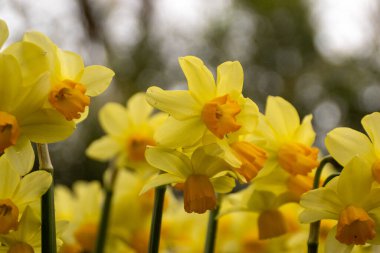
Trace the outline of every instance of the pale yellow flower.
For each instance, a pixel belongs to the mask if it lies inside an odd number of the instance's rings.
[[[153,137],[156,128],[161,125],[163,121],[167,118],[166,114],[161,113],[153,114],[153,108],[146,102],[144,93],[137,93],[129,99],[126,107],[116,103],[108,103],[100,110],[99,115],[100,124],[106,133],[106,135],[90,144],[86,152],[89,157],[101,161],[109,161],[115,159],[118,167],[126,167],[136,169],[140,169],[144,168],[152,170],[152,167],[146,163],[144,154],[147,145],[155,145],[155,141]]]
[[[380,209],[379,188],[372,188],[372,178],[368,163],[364,160],[358,157],[354,157],[343,169],[340,176],[335,178],[324,187],[305,193],[302,197],[300,203],[305,209],[300,216],[301,222],[311,223],[323,219],[331,219],[338,220],[337,224],[329,233],[326,240],[326,252],[350,252],[355,245],[363,245],[367,243],[374,244],[380,244],[380,226],[379,222],[380,214]]]
[[[248,98],[244,98],[242,94],[243,82],[243,70],[239,62],[226,62],[220,65],[217,69],[217,80],[215,81],[213,76],[201,60],[193,56],[179,57],[179,62],[188,82],[188,90],[171,90],[165,91],[158,87],[150,87],[147,91],[147,101],[153,106],[170,114],[169,118],[156,132],[155,137],[158,145],[173,148],[193,148],[200,145],[204,145],[216,142],[226,153],[221,155],[225,160],[233,166],[239,168],[242,164],[240,157],[231,149],[228,139],[238,135],[251,132],[256,126],[258,113],[258,109],[255,103]]]
[[[268,154],[268,158],[263,168],[254,180],[255,185],[259,188],[263,190],[284,192],[292,189],[299,193],[307,190],[309,183],[311,188],[310,172],[319,165],[318,157],[319,149],[312,146],[315,138],[315,133],[311,124],[312,116],[308,114],[301,123],[298,113],[295,108],[288,102],[282,98],[269,96],[267,100],[265,115],[260,117],[255,138],[258,139],[259,146],[263,148]]]
[[[222,159],[216,156],[222,151],[215,146],[201,147],[195,150],[191,156],[191,158],[180,152],[163,148],[157,147],[148,148],[146,152],[146,159],[150,164],[165,173],[159,174],[151,179],[144,187],[142,192],[161,185],[174,184],[184,192],[184,205],[185,211],[190,212],[203,213],[207,210],[213,210],[216,206],[216,192],[223,193],[230,192],[235,185],[236,175],[228,164]]]

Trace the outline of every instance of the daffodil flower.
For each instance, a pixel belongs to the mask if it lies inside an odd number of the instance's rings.
[[[144,93],[137,93],[129,99],[126,107],[116,103],[108,103],[100,110],[99,115],[100,124],[107,134],[89,145],[86,153],[89,157],[101,161],[108,161],[116,158],[118,167],[127,167],[135,169],[153,169],[145,162],[145,150],[147,145],[154,146],[156,143],[153,137],[156,128],[167,118],[167,114],[161,113],[153,114],[153,108],[146,102]]]
[[[329,232],[326,242],[326,252],[350,252],[355,245],[363,245],[367,243],[374,244],[380,244],[380,226],[379,222],[380,214],[380,201],[379,197],[380,192],[380,188],[372,188],[372,178],[368,163],[364,160],[358,157],[354,157],[344,168],[340,176],[335,178],[331,181],[325,187],[310,191],[304,194],[301,199],[300,203],[305,209],[300,215],[301,222],[308,223],[314,222],[323,219],[332,219],[338,221],[337,225]]]
[[[349,128],[339,127],[341,128],[336,128],[328,133],[326,137],[325,144],[329,152],[340,164],[344,166],[356,155],[361,157],[367,161],[371,165],[370,169],[375,180],[380,183],[380,112],[374,112],[374,113],[364,116],[361,122],[368,136],[358,131]]]
[[[252,151],[256,148],[247,143],[236,142],[232,141],[238,139],[231,137],[250,132],[256,127],[258,113],[258,109],[255,103],[248,98],[244,98],[242,94],[243,82],[243,70],[239,62],[226,62],[217,67],[217,78],[216,83],[212,74],[200,59],[193,56],[179,57],[179,62],[188,82],[188,90],[179,90],[165,91],[158,87],[150,87],[147,91],[147,101],[153,106],[171,115],[156,132],[155,137],[158,145],[173,148],[193,148],[199,145],[205,145],[216,142],[224,151],[222,157],[232,166],[239,169],[249,181],[255,173],[249,171],[252,167],[252,157],[256,152],[248,154],[242,150],[248,148]]]
[[[30,173],[22,178],[20,176],[18,172],[13,169],[6,160],[0,160],[0,230],[0,234],[6,234],[13,230],[17,230],[20,217],[27,205],[39,200],[49,187],[52,181],[52,177],[48,172],[42,171],[37,171]]]
[[[47,59],[45,72],[49,72],[49,85],[45,90],[45,108],[53,108],[68,121],[75,120],[80,121],[87,117],[87,110],[90,103],[90,97],[96,96],[102,93],[109,85],[114,75],[113,71],[103,66],[96,65],[85,67],[82,58],[78,55],[72,52],[63,50],[59,48],[46,36],[38,32],[27,32],[23,38],[23,42],[27,42],[36,46],[43,50],[44,55],[46,55]],[[42,67],[35,67],[31,70],[28,63],[22,70],[25,76],[29,77],[29,73],[33,70],[36,74],[44,70]],[[8,49],[7,52],[22,60],[22,54],[13,52],[19,52],[19,46],[17,45]]]
[[[217,153],[222,151],[215,146],[201,147],[195,150],[190,158],[180,152],[158,147],[148,148],[145,155],[148,163],[164,172],[151,179],[144,187],[142,192],[161,185],[172,184],[177,184],[177,187],[183,190],[184,194],[184,207],[186,212],[204,213],[205,211],[215,209],[217,203],[216,198],[216,192],[223,193],[230,192],[235,185],[235,174],[227,163],[222,159],[217,157]]]
[[[254,180],[257,187],[262,187],[262,190],[286,191],[295,187],[303,187],[302,184],[306,183],[308,175],[311,171],[319,165],[318,158],[319,148],[312,147],[315,137],[315,133],[311,124],[312,115],[305,116],[301,124],[299,116],[295,108],[288,102],[284,98],[268,96],[265,114],[261,116],[256,133],[262,148],[267,152],[268,158],[263,168]],[[299,176],[299,180],[294,180],[290,178]],[[294,183],[300,184],[297,186],[291,185]]]

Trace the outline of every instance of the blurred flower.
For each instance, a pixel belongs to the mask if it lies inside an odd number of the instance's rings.
[[[162,113],[153,114],[153,108],[146,102],[144,93],[138,93],[131,97],[128,102],[126,108],[119,104],[113,103],[108,103],[100,110],[99,117],[100,122],[107,135],[91,143],[86,152],[88,156],[96,160],[105,161],[115,159],[118,167],[126,167],[136,169],[148,168],[153,169],[145,162],[145,150],[147,145],[155,145],[155,141],[153,137],[156,128],[161,125],[164,119],[168,116]]]
[[[309,184],[308,174],[319,165],[318,158],[319,149],[311,146],[315,138],[315,133],[311,124],[312,115],[305,116],[301,124],[299,116],[295,108],[288,102],[284,98],[268,96],[265,116],[261,116],[255,136],[259,144],[268,154],[268,158],[263,168],[254,180],[256,187],[263,190],[276,191],[287,191],[290,189],[298,189],[309,188],[304,186]],[[292,177],[298,177],[297,180],[289,179]]]
[[[235,179],[236,175],[228,164],[216,155],[222,151],[217,146],[212,145],[207,147],[200,147],[193,152],[191,158],[180,152],[163,148],[148,148],[146,152],[146,158],[148,163],[164,172],[152,178],[144,187],[142,192],[161,185],[172,184],[176,184],[177,188],[183,190],[184,194],[184,207],[186,212],[204,213],[207,210],[211,210],[215,209],[217,202],[215,192],[224,193],[231,191],[235,184]]]
[[[38,32],[27,32],[23,38],[23,42],[27,42],[35,45],[42,49],[47,61],[45,70],[49,75],[50,84],[45,90],[45,108],[53,108],[66,118],[67,121],[78,120],[83,120],[87,115],[87,108],[90,103],[90,97],[96,96],[102,93],[109,85],[114,75],[113,71],[103,66],[96,65],[85,67],[82,58],[78,55],[72,52],[63,50],[59,48],[46,36]],[[7,53],[14,54],[17,58],[22,55],[13,52],[18,50],[19,46],[7,48]],[[32,71],[24,67],[22,71],[27,73]],[[32,69],[37,72],[45,69]]]
[[[239,62],[226,62],[220,65],[217,70],[217,82],[215,83],[214,77],[201,60],[193,56],[179,57],[179,62],[188,82],[188,90],[165,91],[157,87],[150,87],[147,91],[147,101],[153,106],[170,114],[168,118],[155,134],[158,145],[171,148],[180,148],[178,147],[190,148],[211,143],[218,143],[229,154],[223,155],[222,153],[223,158],[235,168],[240,168],[244,162],[242,158],[245,155],[238,151],[233,151],[227,140],[232,135],[238,135],[250,132],[255,128],[257,121],[258,109],[255,103],[251,99],[242,97],[243,79],[243,71]],[[245,172],[246,176],[250,173]]]
[[[6,234],[13,230],[17,230],[19,217],[20,217],[27,205],[39,200],[42,195],[47,191],[52,181],[51,175],[45,171],[37,171],[30,173],[22,178],[20,176],[5,160],[0,160],[0,227],[0,234]]]
[[[371,165],[370,169],[375,180],[380,184],[380,113],[375,111],[374,113],[364,116],[361,122],[368,135],[368,137],[364,134],[358,131],[348,128],[336,128],[328,133],[326,137],[325,144],[329,152],[340,164],[344,166],[356,155],[364,159]]]
[[[300,203],[305,209],[300,216],[301,222],[311,223],[323,219],[331,219],[338,220],[338,224],[329,232],[326,242],[326,252],[351,252],[354,245],[363,245],[367,243],[374,244],[380,244],[379,238],[380,224],[378,224],[380,215],[379,188],[372,188],[372,179],[368,163],[358,157],[354,157],[344,168],[340,176],[335,178],[325,187],[310,191],[304,194],[301,199]]]

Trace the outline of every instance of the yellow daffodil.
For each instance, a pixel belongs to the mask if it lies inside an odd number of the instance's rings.
[[[99,117],[100,122],[107,135],[91,143],[86,152],[88,156],[96,160],[105,161],[116,159],[118,167],[127,167],[135,169],[142,168],[151,168],[146,162],[144,157],[145,151],[147,145],[155,145],[155,141],[153,137],[155,130],[168,116],[162,113],[153,114],[153,108],[146,102],[144,93],[137,93],[129,99],[126,107],[116,103],[108,103],[100,110]]]
[[[147,91],[147,101],[153,106],[170,114],[170,116],[158,130],[155,135],[158,145],[173,148],[183,147],[188,148],[217,142],[225,150],[230,151],[222,157],[235,168],[240,168],[244,156],[243,152],[239,152],[239,143],[234,147],[230,147],[231,142],[226,141],[233,135],[237,135],[250,132],[254,129],[257,122],[258,109],[255,103],[248,98],[244,98],[242,94],[243,82],[243,70],[239,62],[226,62],[220,65],[217,69],[217,77],[216,84],[212,74],[200,59],[193,56],[179,57],[179,62],[188,82],[188,90],[179,90],[165,91],[158,87],[150,87]]]
[[[60,114],[68,121],[77,120],[83,120],[87,115],[87,108],[90,103],[90,97],[96,96],[102,93],[108,87],[115,72],[105,67],[96,65],[85,67],[82,58],[78,55],[72,52],[63,50],[59,48],[46,36],[38,32],[27,32],[23,38],[23,42],[27,42],[33,44],[43,50],[44,54],[47,58],[46,68],[45,70],[49,75],[49,84],[45,90],[45,108],[55,109]],[[6,52],[15,56],[16,58],[21,57],[20,62],[25,55],[18,53],[20,46],[16,45],[7,49]],[[31,70],[27,68],[28,64],[22,68],[24,76],[29,76]],[[43,70],[42,67],[31,69],[37,73]]]
[[[364,134],[358,131],[348,128],[341,127],[333,130],[327,134],[325,142],[326,147],[331,155],[342,165],[344,166],[356,155],[361,157],[367,161],[371,165],[370,169],[375,180],[380,183],[380,112],[374,112],[374,113],[364,116],[361,122],[368,135],[368,137]]]
[[[380,226],[379,222],[380,214],[380,209],[379,188],[372,188],[372,178],[368,163],[364,160],[358,157],[354,157],[344,168],[340,176],[335,178],[325,187],[310,191],[304,194],[301,199],[300,203],[305,209],[300,216],[300,220],[307,223],[314,222],[323,219],[331,219],[338,220],[337,224],[329,233],[326,240],[326,252],[350,252],[355,245],[363,245],[367,243],[374,244],[380,244]]]
[[[38,171],[30,173],[22,178],[20,177],[19,173],[12,168],[5,160],[0,160],[0,230],[0,234],[6,234],[11,230],[16,230],[19,222],[19,218],[27,205],[39,200],[49,187],[52,181],[51,175],[47,172],[43,171]]]
[[[216,196],[216,192],[223,193],[230,192],[235,185],[235,180],[232,176],[236,177],[234,173],[226,162],[220,158],[216,156],[218,152],[222,152],[216,147],[201,147],[195,150],[190,158],[182,153],[177,151],[170,150],[163,148],[148,148],[146,152],[146,159],[151,165],[166,173],[157,175],[148,182],[143,189],[142,192],[160,185],[173,184],[177,184],[177,188],[183,190],[184,194],[184,207],[186,212],[204,213],[205,211],[214,209],[217,203]],[[213,150],[212,152],[208,150]]]
[[[301,124],[299,116],[295,108],[288,102],[282,98],[269,96],[267,100],[265,115],[261,117],[257,128],[256,137],[259,141],[261,147],[267,152],[268,158],[263,168],[254,181],[258,188],[262,187],[263,190],[285,191],[292,190],[303,193],[303,188],[307,188],[311,187],[311,179],[309,173],[319,165],[318,158],[319,148],[312,147],[315,137],[315,133],[311,124],[312,115],[305,116]]]

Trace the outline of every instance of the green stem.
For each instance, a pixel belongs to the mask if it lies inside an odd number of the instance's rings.
[[[215,248],[216,235],[217,233],[218,221],[216,218],[219,212],[219,205],[217,205],[217,207],[213,210],[210,211],[209,216],[208,224],[207,235],[206,240],[204,253],[213,253]]]
[[[160,236],[161,228],[162,217],[166,187],[165,185],[161,186],[156,187],[155,192],[154,206],[153,211],[152,218],[150,235],[149,248],[149,253],[158,253],[159,249]]]
[[[320,221],[317,221],[310,224],[308,243],[308,253],[318,253],[319,235]],[[326,156],[328,157],[323,158],[320,163],[316,171],[313,184],[313,189],[315,189],[319,188],[321,175],[324,168],[328,163],[332,164],[337,170],[341,170],[342,166],[338,164],[336,160],[330,156]],[[330,176],[328,179],[331,180]],[[326,181],[325,184],[327,183]]]
[[[99,224],[96,243],[95,252],[96,253],[103,253],[105,247],[107,236],[107,232],[109,220],[109,218],[111,210],[111,206],[114,189],[114,185],[117,177],[118,170],[112,161],[110,164],[109,170],[110,172],[110,176],[109,180],[106,180],[104,185],[105,199],[103,205],[100,223]]]
[[[54,202],[54,181],[46,192],[42,197],[41,204],[41,240],[41,253],[57,253],[56,240],[55,215]],[[39,162],[39,169],[44,170],[48,172],[53,176],[53,167],[50,158],[47,144],[37,144],[37,150]]]

